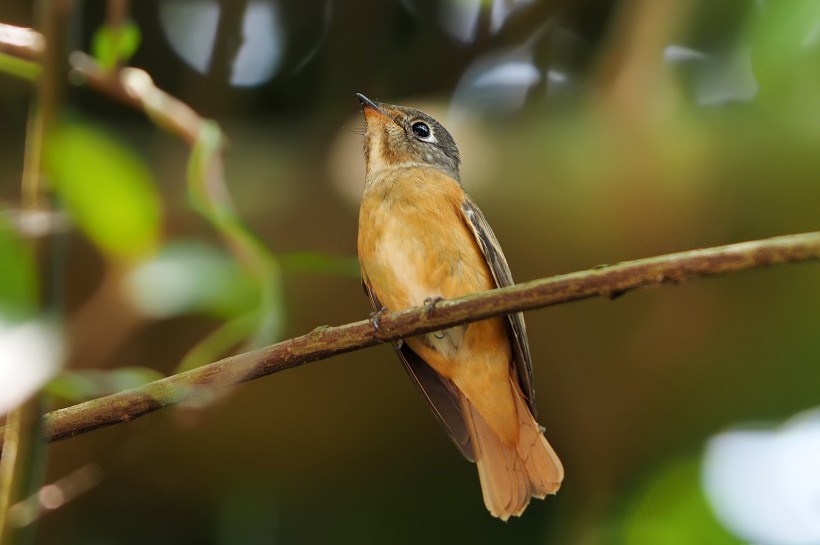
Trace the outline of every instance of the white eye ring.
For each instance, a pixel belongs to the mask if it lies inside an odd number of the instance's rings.
[[[425,122],[420,120],[416,120],[411,123],[411,130],[415,136],[421,140],[429,142],[435,142],[437,141],[434,135],[431,127]]]

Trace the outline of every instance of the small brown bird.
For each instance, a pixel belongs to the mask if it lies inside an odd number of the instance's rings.
[[[359,218],[358,250],[364,288],[376,311],[396,311],[512,284],[512,277],[504,255],[486,219],[460,185],[459,154],[453,138],[437,121],[420,111],[410,108],[377,103],[358,93],[367,125],[365,140],[366,177]],[[468,460],[476,462],[486,508],[502,520],[522,513],[532,497],[542,498],[557,491],[563,478],[563,467],[535,419],[531,361],[522,313],[502,318],[494,318],[410,338],[396,345],[396,351],[450,437]]]

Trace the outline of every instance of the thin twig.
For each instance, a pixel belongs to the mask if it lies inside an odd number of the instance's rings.
[[[93,58],[82,52],[77,51],[70,54],[68,60],[75,80],[83,83],[112,99],[144,112],[158,125],[181,138],[191,147],[199,136],[203,120],[196,112],[187,105],[156,87],[148,73],[138,68],[125,68],[113,71],[103,70]],[[45,40],[41,34],[29,28],[21,27],[0,23],[0,52],[21,59],[31,61],[40,61],[45,50]]]
[[[307,334],[260,349],[244,353],[136,388],[55,411],[46,416],[46,436],[54,441],[111,425],[128,422],[161,408],[191,400],[206,400],[218,394],[225,387],[256,379],[310,362],[419,334],[495,316],[601,296],[611,298],[641,287],[685,281],[767,266],[820,259],[820,231],[685,252],[633,261],[524,283],[502,289],[479,293],[455,300],[438,302],[432,309],[420,307],[383,315],[377,332],[367,320],[334,327],[319,327]]]
[[[157,125],[179,137],[190,146],[196,144],[204,120],[195,111],[186,104],[156,87],[150,75],[143,70],[129,67],[114,71],[104,71],[93,58],[83,52],[75,51],[68,58],[74,75],[90,87],[107,96],[134,108],[145,112]]]

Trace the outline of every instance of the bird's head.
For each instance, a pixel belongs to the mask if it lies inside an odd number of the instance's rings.
[[[387,167],[406,165],[430,165],[443,171],[455,180],[460,181],[459,169],[460,159],[457,147],[452,137],[442,125],[430,116],[416,109],[374,102],[361,94],[356,94],[361,103],[367,126],[364,148],[367,172],[368,177]]]

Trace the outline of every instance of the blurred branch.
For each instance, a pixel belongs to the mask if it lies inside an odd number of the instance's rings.
[[[135,68],[124,68],[114,71],[107,71],[101,68],[92,57],[82,52],[75,51],[68,57],[73,73],[95,90],[109,97],[146,113],[154,123],[179,137],[191,147],[197,142],[204,120],[191,108],[186,104],[156,87],[150,75],[143,70]]]
[[[29,28],[21,27],[0,23],[0,53],[2,53],[28,61],[39,61],[45,49],[45,40],[43,35]]]
[[[610,111],[618,114],[618,120],[629,119],[631,123],[642,122],[647,115],[654,115],[657,97],[668,96],[657,89],[665,82],[666,70],[663,62],[664,48],[671,43],[678,28],[685,19],[687,3],[681,0],[630,0],[622,2],[613,24],[612,34],[602,56],[599,60],[597,82],[603,93],[599,98]]]
[[[7,424],[4,428],[4,448],[0,462],[0,542],[5,543],[17,542],[21,524],[12,515],[14,506],[38,488],[41,472],[38,465],[42,460],[42,443],[41,439],[43,406],[42,394],[38,392],[8,414]]]
[[[220,16],[217,24],[216,35],[214,39],[214,48],[211,55],[209,66],[210,77],[213,81],[222,82],[232,81],[232,72],[234,64],[245,41],[244,18],[248,9],[249,0],[220,0]]]
[[[90,87],[110,98],[144,112],[158,125],[179,137],[192,147],[197,141],[204,120],[187,105],[156,87],[150,75],[141,69],[127,68],[111,71],[104,70],[91,56],[79,51],[69,54],[69,63],[73,76]],[[28,61],[41,61],[45,48],[45,40],[42,35],[32,29],[0,23],[0,53]]]
[[[820,231],[697,250],[638,260],[524,283],[438,303],[432,308],[419,307],[385,315],[380,319],[378,331],[366,320],[335,327],[322,326],[307,334],[263,348],[233,356],[202,367],[153,382],[144,386],[55,411],[46,416],[46,436],[53,441],[115,424],[128,422],[164,407],[185,402],[212,398],[225,387],[252,380],[304,364],[379,344],[486,318],[600,296],[612,298],[642,287],[680,282],[766,266],[820,259]]]
[[[28,49],[40,53],[42,72],[38,75],[35,96],[30,108],[27,128],[21,186],[22,209],[27,215],[49,210],[50,205],[42,174],[44,146],[61,104],[64,87],[66,24],[72,8],[72,0],[41,0],[37,7],[37,21],[43,35],[32,35],[0,27],[0,38],[10,38],[13,48]],[[8,414],[8,447],[0,461],[0,542],[10,544],[30,541],[33,528],[26,528],[19,518],[12,516],[12,507],[37,491],[41,485],[44,473],[43,419],[44,406],[42,393],[37,392]],[[50,290],[40,297],[39,305],[47,311],[53,311],[56,304],[55,294]],[[49,268],[49,259],[40,259],[41,278],[49,278],[49,274],[58,272]],[[27,243],[36,251],[40,239],[30,238]],[[48,40],[52,45],[44,51],[42,45]]]
[[[124,26],[129,10],[129,0],[108,0],[106,7],[106,26],[111,31],[112,43],[112,51],[116,52],[111,68],[119,68],[122,60],[120,53],[122,49]]]

